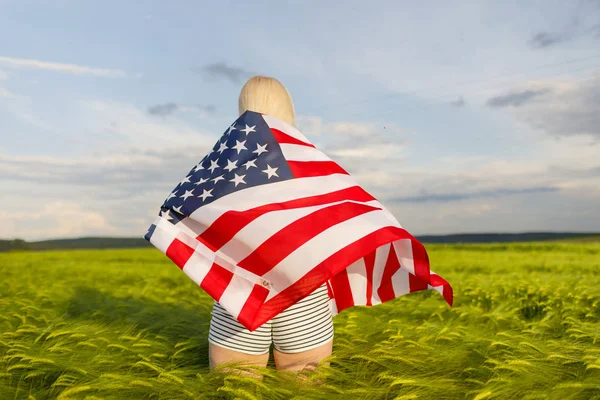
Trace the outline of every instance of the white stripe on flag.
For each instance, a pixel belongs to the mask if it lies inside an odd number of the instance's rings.
[[[396,226],[400,228],[402,228],[402,227],[393,214],[381,203],[377,200],[373,200],[371,201],[365,203],[365,204],[380,208],[383,210],[385,215],[392,221],[394,226]]]
[[[441,286],[433,286],[428,284],[428,289],[432,289],[438,291],[443,297],[443,287]]]
[[[251,254],[253,250],[257,248],[272,236],[293,222],[318,210],[338,204],[344,203],[349,201],[338,201],[325,204],[307,207],[292,209],[275,210],[262,215],[251,222],[243,228],[229,241],[216,252],[221,256],[236,264]],[[364,202],[350,201],[353,203],[364,204]]]
[[[291,144],[280,144],[281,149],[284,156],[288,161],[333,161],[326,155],[320,151],[315,148],[301,145]]]
[[[428,288],[432,288],[438,291],[443,297],[444,286],[442,285],[438,286],[434,286],[428,285]],[[440,276],[435,273],[435,272],[430,270],[430,276]]]
[[[173,240],[176,239],[184,243],[189,247],[193,249],[195,253],[199,253],[211,263],[215,256],[214,252],[202,243],[195,239],[194,232],[190,232],[187,230],[182,230],[183,225],[179,222],[176,226],[163,217],[157,216],[153,222],[156,226],[154,233],[150,239],[151,243],[165,253]]]
[[[337,306],[335,303],[335,298],[331,298],[329,301],[329,305],[332,316],[333,317],[337,315],[338,313]]]
[[[188,260],[184,266],[183,272],[191,278],[196,284],[200,285],[202,281],[208,273],[214,261],[210,259],[198,252],[194,252]]]
[[[409,277],[408,273],[405,269],[401,268],[392,276],[392,284],[394,292],[394,296],[397,297],[406,294],[410,293]]]
[[[232,262],[226,255],[222,254],[217,254],[215,259],[215,263],[231,272],[235,275],[239,276],[249,281],[253,284],[257,283],[261,283],[263,279],[259,276],[245,269],[238,266],[237,263]]]
[[[390,250],[390,244],[386,244],[376,249],[375,259],[373,273],[373,287],[371,301],[371,305],[381,304],[381,300],[377,292],[381,284],[381,280],[385,266],[386,265]]]
[[[175,226],[162,217],[158,216],[153,223],[156,225],[155,230],[150,238],[150,242],[156,247],[164,253],[166,253],[168,248],[173,241],[177,237],[179,230]]]
[[[261,115],[267,124],[270,128],[274,128],[308,144],[311,144],[309,140],[296,128],[290,124],[286,123],[286,122],[270,116],[266,115]]]
[[[246,279],[237,275],[234,275],[220,298],[219,303],[233,316],[237,318],[242,308],[249,297],[254,286],[254,284]]]
[[[413,256],[412,249],[412,242],[408,239],[400,239],[393,242],[393,245],[399,260],[401,267],[409,272],[414,275],[415,273]]]
[[[184,232],[191,236],[195,238],[207,228],[205,225],[198,222],[189,217],[184,217],[175,225]]]
[[[300,198],[320,195],[358,185],[357,181],[349,175],[343,174],[331,174],[333,175],[292,179],[244,189],[224,196],[205,206],[199,208],[190,215],[191,218],[206,226],[210,225],[219,217],[227,211],[242,211],[268,204],[290,201]]]
[[[236,263],[230,262],[226,256],[216,254],[201,242],[190,236],[185,232],[179,230],[182,224],[173,225],[164,218],[159,216],[155,219],[154,224],[157,226],[151,238],[151,243],[158,247],[165,253],[173,240],[176,239],[184,243],[195,251],[184,266],[183,271],[199,285],[213,263],[216,263],[228,271],[249,281],[253,284],[262,281],[260,277],[253,273],[237,266]]]
[[[367,292],[367,286],[366,267],[364,262],[364,258],[360,258],[360,259],[351,264],[347,269],[347,274],[350,286],[353,290],[351,292],[353,299],[354,305],[366,305],[366,299],[365,295]]]
[[[263,276],[274,284],[266,301],[296,282],[324,260],[341,249],[349,245],[376,230],[390,225],[389,220],[381,210],[375,210],[341,222],[327,229],[306,242]]]

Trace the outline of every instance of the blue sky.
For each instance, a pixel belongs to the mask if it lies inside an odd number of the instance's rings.
[[[101,2],[60,0],[49,2],[0,0],[0,192],[3,202],[0,238],[38,239],[89,236],[142,236],[166,196],[237,116],[237,97],[244,81],[254,74],[273,75],[285,84],[294,98],[300,128],[315,144],[352,173],[364,187],[390,208],[402,225],[415,235],[463,232],[600,231],[600,1],[594,0],[568,1],[461,1],[385,2],[343,1]]]

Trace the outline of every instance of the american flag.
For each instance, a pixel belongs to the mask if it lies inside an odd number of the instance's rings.
[[[332,315],[355,305],[374,306],[411,292],[434,289],[452,306],[452,288],[444,279],[430,271],[428,256],[422,244],[401,227],[392,214],[341,167],[313,145],[299,130],[282,120],[248,110],[228,127],[209,153],[193,167],[168,196],[144,238],[167,255],[176,265],[251,332],[309,294],[326,282]]]

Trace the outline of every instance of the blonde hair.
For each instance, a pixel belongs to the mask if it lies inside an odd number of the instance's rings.
[[[238,102],[238,106],[239,116],[248,110],[268,115],[282,120],[294,126],[296,126],[294,105],[291,97],[285,86],[275,78],[263,76],[254,76],[247,81],[241,90]]]

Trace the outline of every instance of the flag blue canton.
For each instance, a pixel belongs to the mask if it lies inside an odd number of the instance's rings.
[[[291,179],[293,176],[279,145],[261,114],[247,111],[238,118],[223,134],[213,147],[211,152],[204,157],[181,181],[169,195],[161,207],[160,215],[175,223],[192,213],[199,208],[233,192],[260,185]]]
[[[148,229],[148,230],[144,236],[144,240],[145,239],[148,241],[150,241],[150,239],[152,236],[156,228],[156,225],[152,223]]]

